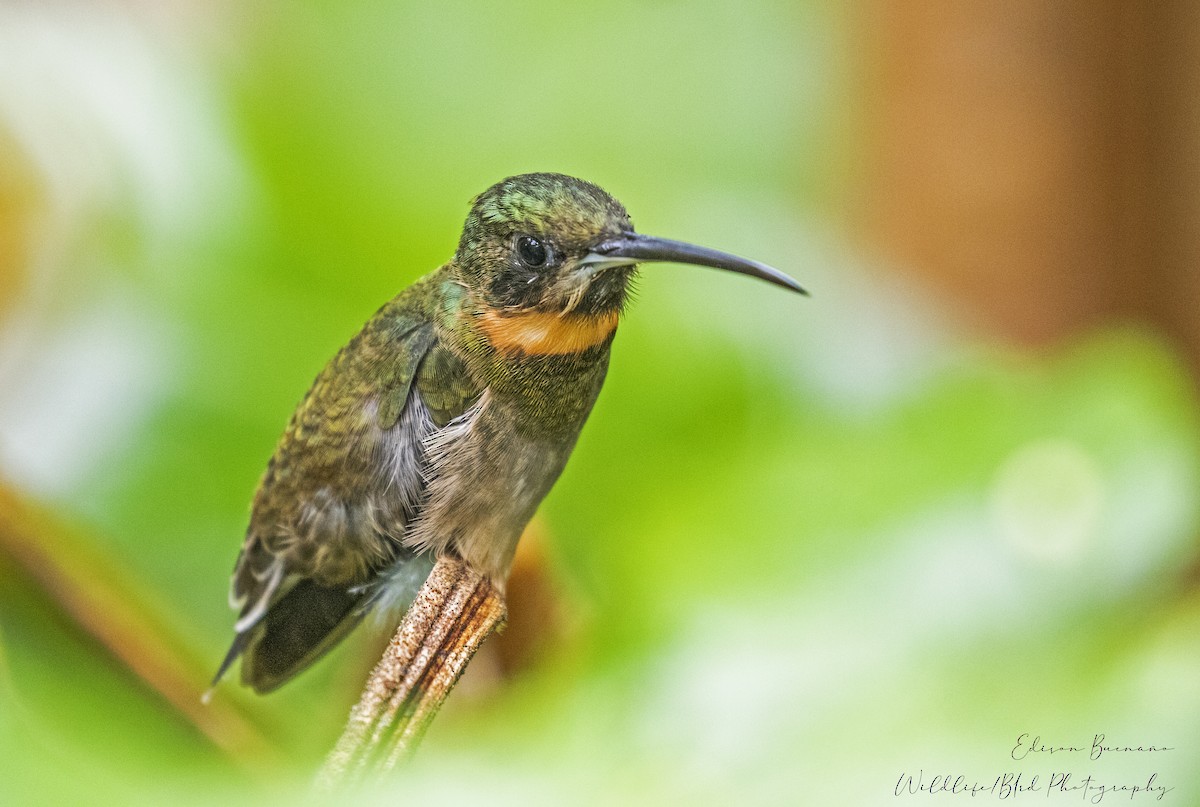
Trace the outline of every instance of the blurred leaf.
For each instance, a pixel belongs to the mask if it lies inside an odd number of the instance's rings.
[[[203,663],[162,603],[81,534],[69,532],[21,501],[12,489],[0,485],[0,557],[5,561],[7,633],[21,639],[22,661],[49,636],[63,635],[51,644],[68,644],[42,658],[43,672],[21,690],[28,696],[38,688],[47,692],[40,709],[61,721],[66,703],[55,695],[51,681],[113,679],[115,674],[80,641],[77,632],[89,635],[169,704],[176,716],[190,723],[236,764],[254,766],[270,764],[276,753],[244,713],[223,699],[205,707],[200,698],[207,686]],[[121,684],[119,691],[107,694],[139,709],[153,708],[140,693]],[[47,614],[45,602],[51,602],[61,613]],[[64,627],[35,629],[58,621],[66,621]],[[84,727],[94,723],[80,714],[76,719]],[[12,615],[23,613],[26,619],[12,620]],[[91,675],[81,675],[81,669],[91,667]],[[93,684],[87,689],[104,692]]]

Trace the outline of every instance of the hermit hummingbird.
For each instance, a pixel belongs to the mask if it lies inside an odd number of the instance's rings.
[[[233,643],[213,683],[241,656],[243,682],[262,694],[276,689],[331,648],[372,610],[404,608],[438,557],[449,554],[502,589],[520,535],[564,467],[606,376],[612,342],[639,263],[664,261],[712,267],[750,275],[803,294],[795,280],[765,264],[683,242],[637,234],[623,205],[595,184],[560,174],[534,173],[505,178],[475,198],[452,259],[383,306],[320,373],[291,418],[255,494],[247,533],[232,576],[231,601],[239,611]]]

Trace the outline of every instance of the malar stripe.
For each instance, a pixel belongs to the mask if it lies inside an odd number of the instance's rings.
[[[618,313],[614,312],[598,315],[560,314],[541,312],[509,314],[487,309],[479,317],[480,329],[495,349],[505,354],[546,355],[562,355],[578,353],[603,342],[614,330],[618,323]]]

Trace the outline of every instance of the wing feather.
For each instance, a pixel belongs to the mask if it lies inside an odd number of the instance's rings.
[[[285,658],[258,659],[243,666],[243,678],[261,691],[277,686],[328,648],[362,617],[352,605],[362,597],[361,587],[390,562],[412,554],[400,547],[404,528],[414,518],[426,484],[423,473],[423,443],[435,425],[413,383],[423,361],[436,343],[434,324],[403,305],[405,294],[377,314],[320,373],[289,422],[256,493],[246,538],[232,574],[231,601],[240,611],[234,641],[217,679],[241,653],[256,657],[263,650],[286,647]],[[299,630],[292,622],[305,619],[305,609],[295,605],[322,601],[323,613],[312,629]],[[290,603],[286,613],[271,614],[285,600]],[[275,640],[265,635],[267,629],[280,634]],[[308,644],[299,648],[296,636]],[[288,596],[303,589],[305,595]]]

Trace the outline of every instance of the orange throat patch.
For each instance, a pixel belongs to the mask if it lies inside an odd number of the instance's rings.
[[[488,308],[479,317],[478,322],[481,331],[496,350],[507,355],[562,355],[578,353],[603,342],[615,329],[618,323],[617,311],[599,315],[563,314],[536,312],[508,314]]]

